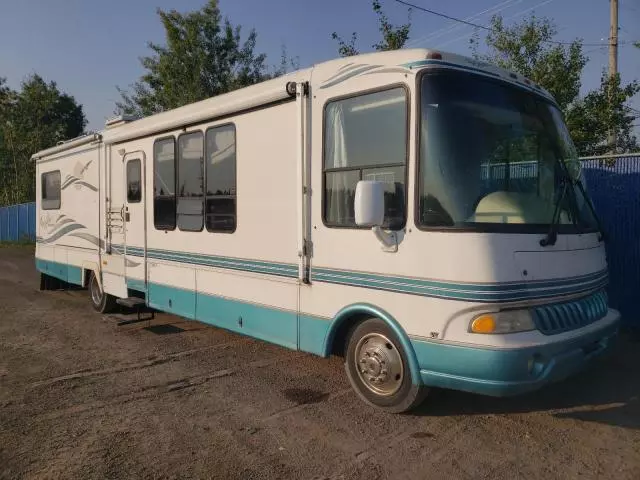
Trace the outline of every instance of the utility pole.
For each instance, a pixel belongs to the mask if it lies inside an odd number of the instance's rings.
[[[609,74],[610,80],[614,78],[618,72],[618,0],[610,0],[610,27],[609,60]],[[615,153],[616,137],[616,133],[612,130],[609,135],[609,146],[611,153]],[[610,103],[612,100],[610,97]]]

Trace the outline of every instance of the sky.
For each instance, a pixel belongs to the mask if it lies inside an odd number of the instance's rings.
[[[48,81],[55,81],[61,90],[73,96],[83,105],[90,131],[103,129],[105,119],[112,116],[119,96],[116,86],[125,88],[137,80],[143,72],[138,58],[149,54],[148,41],[162,43],[165,35],[155,9],[187,11],[200,8],[206,0],[0,0],[0,77],[6,77],[9,85],[16,89],[29,74],[37,73]],[[330,38],[333,30],[349,39],[352,32],[359,32],[359,49],[366,51],[379,40],[376,17],[371,8],[371,0],[220,0],[221,11],[236,25],[242,25],[244,32],[254,27],[258,35],[258,51],[266,53],[270,66],[279,64],[282,46],[305,67],[337,56],[336,42]],[[603,70],[608,66],[609,0],[410,0],[415,4],[450,15],[486,25],[493,13],[500,13],[508,24],[533,13],[553,19],[559,30],[556,40],[569,41],[578,38],[595,45],[583,48],[590,60],[583,73],[583,92],[597,87]],[[469,40],[476,30],[472,27],[414,10],[411,15],[412,29],[408,46],[435,48],[470,55]],[[640,40],[640,0],[620,0],[620,33],[619,68],[624,82],[640,77],[640,51],[629,42]],[[407,8],[391,0],[382,0],[383,8],[394,24],[404,23],[407,18]],[[640,94],[631,103],[640,110]]]

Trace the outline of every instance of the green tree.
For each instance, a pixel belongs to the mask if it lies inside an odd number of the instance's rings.
[[[60,141],[76,137],[83,133],[86,121],[82,108],[73,97],[60,91],[55,82],[45,82],[39,75],[33,75],[24,81],[19,92],[11,91],[0,81],[0,173],[0,204],[12,204],[30,201],[34,199],[35,186],[34,182],[35,166],[30,157],[37,151],[53,146]]]
[[[166,45],[161,45],[150,42],[148,46],[154,53],[141,59],[141,63],[146,71],[128,92],[119,88],[122,98],[117,104],[117,111],[144,116],[171,109],[257,83],[269,77],[265,64],[266,55],[256,53],[256,31],[251,29],[246,39],[242,41],[240,26],[234,26],[227,17],[223,19],[217,0],[209,0],[202,9],[184,14],[174,10],[166,11],[157,9],[165,31]]]
[[[633,133],[634,112],[627,106],[627,101],[640,91],[640,85],[636,80],[622,87],[619,74],[612,78],[608,74],[603,72],[599,89],[590,92],[582,98],[570,105],[566,112],[566,121],[573,139],[582,155],[600,155],[611,152],[611,147],[608,143],[608,126],[614,126],[616,142],[614,148],[614,153],[636,151],[638,147],[637,139]]]
[[[477,39],[472,40],[472,48],[474,56],[506,69],[515,71],[547,89],[554,97],[563,110],[577,98],[580,92],[582,71],[588,60],[582,52],[582,41],[576,40],[567,45],[551,43],[558,31],[549,19],[532,16],[518,24],[506,26],[500,16],[493,16],[490,26],[491,30],[487,35],[485,41],[489,51],[483,55],[479,54],[479,45]]]
[[[373,0],[372,5],[373,10],[378,18],[379,29],[382,39],[371,47],[376,51],[380,51],[395,50],[403,48],[409,38],[411,26],[410,19],[410,9],[409,12],[409,18],[407,23],[397,26],[392,24],[383,10],[379,0]],[[345,57],[359,54],[360,53],[356,46],[357,40],[357,33],[353,32],[350,39],[346,41],[334,31],[331,38],[338,42],[338,52],[340,56]]]
[[[571,134],[581,155],[601,154],[612,150],[605,145],[612,129],[618,138],[614,151],[618,152],[636,148],[637,142],[631,132],[633,120],[625,104],[639,89],[636,81],[622,86],[619,77],[612,79],[603,76],[600,88],[581,98],[580,93],[582,72],[588,60],[583,51],[583,42],[579,39],[566,43],[554,40],[558,30],[549,19],[532,16],[517,24],[506,26],[501,16],[493,16],[490,26],[490,30],[485,39],[488,52],[481,54],[479,38],[474,38],[470,44],[475,57],[519,73],[545,88],[553,95],[564,114]]]

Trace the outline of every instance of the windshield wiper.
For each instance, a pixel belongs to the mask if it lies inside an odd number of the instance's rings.
[[[551,245],[555,245],[557,238],[557,234],[558,226],[561,214],[561,206],[564,200],[568,186],[568,180],[566,177],[563,181],[563,188],[560,197],[556,203],[555,206],[549,230],[545,238],[541,239],[539,243],[543,247]]]
[[[604,241],[606,236],[599,217],[596,211],[594,206],[591,201],[590,197],[587,194],[583,184],[579,178],[576,183],[578,187],[594,218],[599,232],[598,239],[599,242]]]

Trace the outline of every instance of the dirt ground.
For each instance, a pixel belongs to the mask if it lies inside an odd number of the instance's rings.
[[[349,390],[340,358],[324,359],[288,350],[170,315],[159,315],[150,323],[123,323],[122,317],[102,316],[93,312],[85,290],[40,292],[30,247],[0,248],[0,478],[283,478],[287,479],[468,478],[510,479],[519,478],[593,478],[640,479],[640,342],[625,335],[613,354],[590,370],[570,380],[524,397],[497,399],[449,391],[433,391],[419,411],[410,415],[388,415],[367,407]]]

